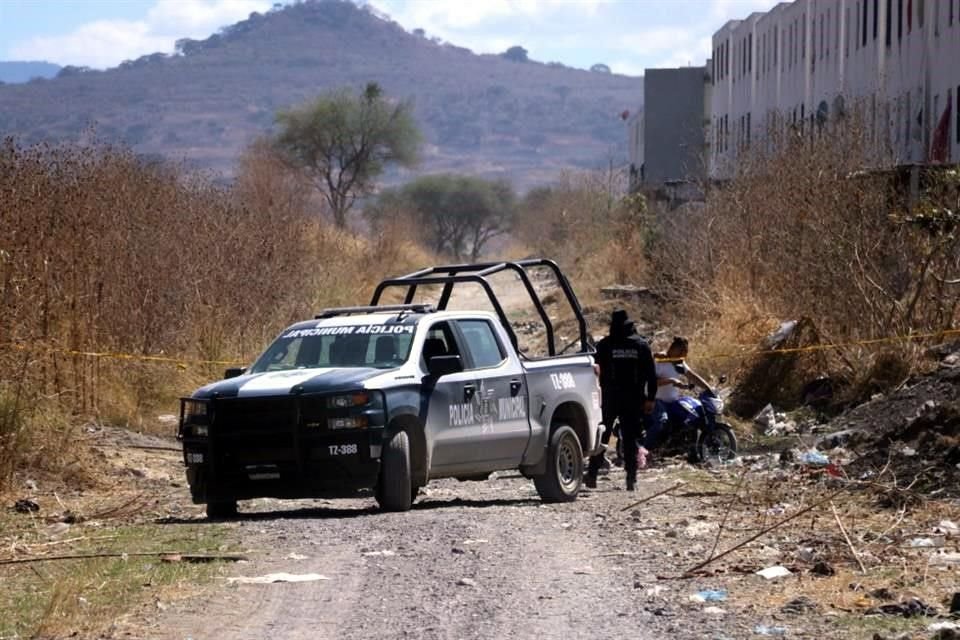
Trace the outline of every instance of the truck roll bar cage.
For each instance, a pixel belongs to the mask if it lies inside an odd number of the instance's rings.
[[[530,259],[520,261],[437,266],[424,269],[404,276],[386,279],[379,283],[373,295],[370,307],[377,307],[384,291],[392,287],[406,288],[404,306],[412,304],[419,286],[443,285],[443,289],[436,307],[437,311],[447,308],[455,285],[462,283],[479,284],[487,295],[496,313],[506,330],[515,349],[519,350],[517,337],[496,294],[490,285],[489,277],[502,272],[512,271],[519,277],[545,327],[549,358],[558,355],[553,324],[529,277],[527,269],[542,267],[550,270],[564,294],[578,322],[579,337],[559,352],[580,341],[580,353],[591,353],[593,349],[587,333],[586,322],[579,302],[566,277],[554,261],[545,259]]]

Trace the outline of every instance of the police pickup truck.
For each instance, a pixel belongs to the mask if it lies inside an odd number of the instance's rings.
[[[593,352],[580,306],[565,276],[551,260],[436,267],[379,283],[370,306],[328,310],[285,329],[249,368],[227,370],[226,379],[206,385],[181,401],[179,432],[193,502],[204,503],[210,518],[235,516],[238,499],[355,497],[371,490],[383,510],[408,511],[420,488],[435,478],[483,479],[496,470],[516,469],[532,480],[543,501],[574,501],[580,488],[585,456],[600,450],[600,397]],[[525,288],[546,329],[545,357],[532,358],[519,351],[517,337],[489,281],[491,274],[510,272]],[[558,350],[553,325],[527,271],[545,268],[565,296],[579,325],[579,337]],[[495,312],[446,310],[455,285],[480,284]],[[383,292],[396,286],[406,290],[405,304],[379,305]],[[442,289],[438,304],[412,303],[418,289]]]

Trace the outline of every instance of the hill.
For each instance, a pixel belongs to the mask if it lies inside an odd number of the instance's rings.
[[[420,172],[457,171],[487,176],[509,176],[521,188],[553,179],[562,168],[604,166],[612,148],[624,146],[625,134],[619,114],[643,100],[640,79],[534,62],[516,62],[497,55],[477,55],[468,50],[408,32],[385,16],[343,0],[310,0],[241,21],[202,41],[180,40],[175,55],[153,54],[102,72],[66,66],[55,79],[0,87],[0,133],[17,133],[29,142],[75,136],[94,121],[101,137],[124,140],[140,152],[187,159],[196,165],[229,173],[240,150],[249,140],[272,127],[275,112],[335,86],[361,87],[370,80],[380,83],[390,95],[411,98],[428,142]]]
[[[60,66],[52,63],[39,61],[0,61],[0,82],[5,83],[19,83],[26,82],[35,77],[50,78],[56,75],[61,68]]]

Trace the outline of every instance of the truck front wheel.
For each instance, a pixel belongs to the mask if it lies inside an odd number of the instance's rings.
[[[381,468],[379,482],[376,493],[377,502],[384,511],[406,511],[410,509],[413,501],[413,491],[409,439],[408,434],[402,430],[393,435],[384,448],[381,460]]]
[[[544,502],[569,502],[575,500],[579,492],[582,480],[584,463],[582,450],[579,439],[573,429],[566,425],[558,425],[552,434],[547,453],[546,473],[534,478],[534,484],[539,495]]]
[[[214,520],[235,518],[238,514],[237,503],[236,499],[217,499],[219,500],[208,501],[206,507],[206,512],[209,519]]]

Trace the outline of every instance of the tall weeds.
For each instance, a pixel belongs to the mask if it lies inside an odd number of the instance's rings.
[[[822,341],[849,344],[889,337],[946,330],[956,327],[960,287],[950,284],[960,276],[960,242],[954,231],[958,181],[955,173],[931,171],[921,185],[921,200],[910,199],[907,172],[882,169],[889,162],[854,117],[843,126],[811,135],[792,131],[779,138],[775,132],[768,146],[747,151],[733,180],[708,188],[706,202],[658,218],[657,238],[651,254],[660,288],[671,293],[680,314],[707,340],[735,343],[754,342],[758,333],[776,326],[773,320],[811,318]],[[854,345],[841,350],[845,378],[861,378],[881,353],[915,364],[917,343],[894,341],[870,345]]]
[[[146,161],[126,149],[94,142],[25,147],[12,138],[0,142],[0,343],[0,487],[27,453],[26,441],[40,447],[38,438],[23,436],[26,423],[42,424],[36,413],[42,406],[77,416],[97,416],[136,424],[147,411],[173,412],[175,396],[223,370],[221,363],[198,367],[192,360],[249,361],[286,322],[311,316],[318,306],[355,301],[376,278],[404,267],[401,257],[407,248],[382,237],[376,245],[324,226],[304,188],[264,144],[253,144],[240,161],[236,183],[228,187],[170,164]],[[135,358],[160,355],[187,360],[181,365]],[[373,257],[389,250],[398,264],[387,265]]]
[[[910,195],[909,171],[882,169],[891,165],[881,141],[869,135],[855,108],[840,126],[809,130],[771,131],[766,144],[742,151],[735,176],[727,182],[704,185],[707,200],[667,210],[652,202],[648,211],[639,196],[617,198],[618,177],[603,173],[565,177],[557,186],[528,195],[516,236],[535,252],[556,258],[569,268],[578,288],[588,300],[600,285],[621,282],[653,286],[664,303],[655,309],[641,302],[635,312],[694,338],[694,354],[710,358],[700,362],[706,370],[729,372],[739,360],[719,357],[756,344],[783,320],[811,318],[821,342],[850,344],[827,359],[838,371],[823,371],[854,382],[877,377],[877,363],[902,362],[907,372],[918,364],[919,343],[906,340],[857,344],[884,338],[956,329],[960,311],[960,171],[926,170],[920,182],[919,197]]]

